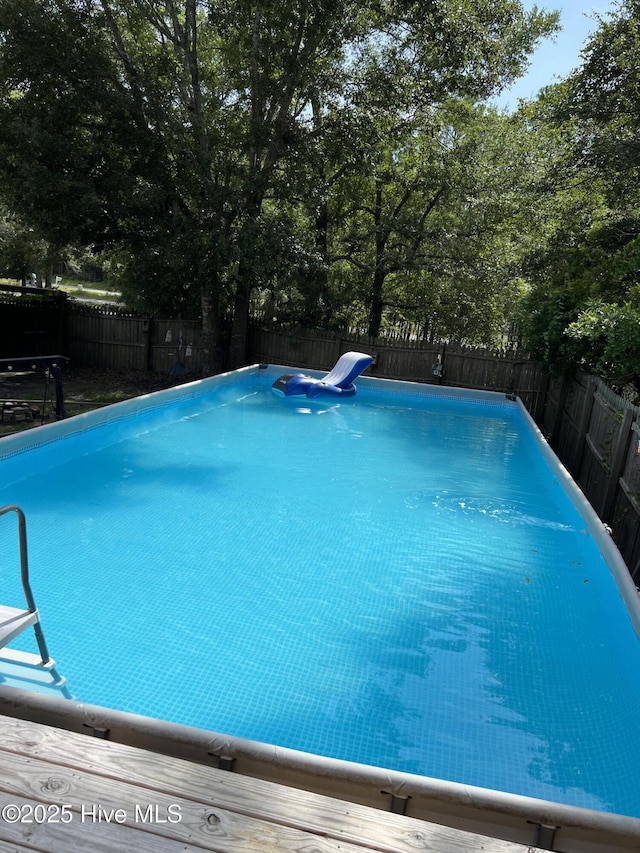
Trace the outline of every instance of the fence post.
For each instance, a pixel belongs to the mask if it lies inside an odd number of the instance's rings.
[[[586,440],[594,404],[595,398],[595,391],[597,383],[595,377],[589,377],[586,384],[585,396],[579,421],[577,425],[578,440],[576,448],[574,460],[572,460],[574,474],[578,481],[583,460],[586,444]]]
[[[151,341],[151,325],[152,321],[150,317],[148,316],[144,318],[142,326],[142,336],[143,358],[143,369],[145,373],[148,373],[150,369]]]
[[[67,349],[67,338],[68,340],[67,327],[68,316],[67,307],[67,294],[63,291],[55,291],[58,304],[58,321],[56,333],[56,354],[65,354]]]
[[[631,432],[631,427],[634,414],[632,408],[626,407],[623,418],[615,444],[612,450],[611,465],[607,480],[600,517],[605,522],[609,522],[611,518],[616,494],[625,459],[627,449]]]
[[[541,384],[537,391],[534,387],[533,391],[534,399],[532,403],[532,414],[537,424],[543,425],[545,408],[547,406],[550,382],[550,376],[548,372],[542,372],[539,370],[535,373],[540,379]]]
[[[564,414],[564,405],[572,379],[568,374],[564,374],[562,378],[561,387],[558,394],[558,400],[553,422],[550,432],[550,444],[554,449],[557,445],[562,425]]]

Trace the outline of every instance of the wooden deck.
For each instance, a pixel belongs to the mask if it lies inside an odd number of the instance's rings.
[[[73,853],[90,850],[94,853],[128,853],[145,850],[154,853],[199,853],[203,851],[281,853],[364,853],[368,851],[452,853],[533,853],[534,848],[460,831],[170,757],[30,722],[0,715],[0,853],[35,853]]]

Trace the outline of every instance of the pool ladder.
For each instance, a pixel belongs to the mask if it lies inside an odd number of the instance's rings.
[[[0,516],[13,512],[17,514],[20,552],[21,580],[27,608],[23,609],[0,605],[0,658],[6,661],[54,671],[56,665],[54,660],[50,657],[40,621],[40,616],[30,587],[27,548],[26,518],[23,511],[17,505],[8,505],[0,508]],[[33,628],[40,656],[24,652],[4,648],[29,627]]]

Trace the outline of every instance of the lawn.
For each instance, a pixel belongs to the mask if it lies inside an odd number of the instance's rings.
[[[63,291],[71,298],[81,302],[100,303],[105,302],[119,304],[121,293],[103,283],[97,283],[82,279],[67,276],[56,281],[55,290]],[[0,277],[0,284],[10,285],[16,287],[22,285],[19,280]]]

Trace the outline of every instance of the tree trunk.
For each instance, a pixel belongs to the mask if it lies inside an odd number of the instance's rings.
[[[386,272],[382,266],[376,265],[373,278],[371,300],[369,315],[368,332],[368,336],[373,339],[379,336],[382,318],[384,304],[383,295],[383,287],[386,276]]]
[[[314,240],[316,252],[323,265],[314,266],[302,276],[304,291],[304,322],[315,328],[321,328],[329,313],[329,292],[327,263],[328,251],[328,205],[323,199],[318,206],[315,212],[315,229]]]
[[[325,188],[315,210],[315,226],[314,241],[316,252],[322,260],[322,266],[315,268],[307,278],[307,292],[305,296],[305,318],[312,327],[320,327],[327,318],[329,301],[328,266],[328,237],[329,213],[326,190],[327,184],[327,177],[324,165],[322,161],[319,165],[319,178],[321,186]],[[311,98],[314,132],[320,133],[323,126],[323,119],[319,97],[315,94]]]
[[[221,321],[218,296],[212,286],[202,285],[200,293],[201,301],[202,323],[203,366],[202,370],[203,376],[214,375],[222,372],[223,364],[221,338]]]
[[[228,369],[237,369],[245,365],[247,361],[247,353],[250,295],[250,286],[247,273],[241,269],[239,270],[234,304],[233,322],[229,349],[228,364]]]
[[[375,235],[375,266],[372,284],[369,315],[368,334],[370,338],[377,338],[380,331],[384,304],[383,297],[383,287],[387,272],[385,268],[385,262],[384,255],[388,238],[388,231],[382,227],[383,189],[381,180],[377,179],[376,183],[374,213]]]
[[[323,307],[323,315],[326,311],[328,306],[329,291],[327,261],[328,257],[328,237],[329,215],[327,199],[323,199],[317,211],[315,226],[315,244],[317,252],[321,256],[323,263],[323,267],[317,272],[318,288],[317,299],[318,305]]]

